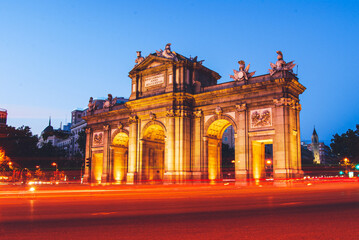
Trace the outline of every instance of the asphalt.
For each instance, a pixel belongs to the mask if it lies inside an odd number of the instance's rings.
[[[347,181],[317,181],[283,182],[279,184],[253,184],[249,186],[241,186],[223,183],[214,185],[203,184],[187,185],[89,186],[80,184],[44,186],[35,185],[29,186],[0,186],[0,239],[357,239],[357,223],[359,212],[359,185],[357,179]],[[32,186],[35,191],[29,191]]]

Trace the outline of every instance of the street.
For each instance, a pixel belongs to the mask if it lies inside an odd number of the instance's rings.
[[[357,181],[347,182],[323,182],[317,181],[294,184],[286,187],[276,187],[271,185],[240,187],[232,184],[204,185],[157,185],[123,186],[35,186],[35,191],[31,192],[28,187],[13,187],[3,188],[0,192],[0,239],[356,239],[359,208],[359,185]]]

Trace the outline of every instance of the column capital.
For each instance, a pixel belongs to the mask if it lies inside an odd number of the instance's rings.
[[[129,125],[130,124],[137,123],[138,119],[138,116],[134,114],[132,115],[128,118]]]
[[[276,107],[283,106],[291,106],[295,105],[296,101],[291,98],[287,98],[283,97],[284,98],[274,99],[273,100],[273,101]]]
[[[198,111],[194,111],[193,114],[196,118],[201,118],[203,114],[203,111],[201,110],[196,110]]]
[[[208,137],[206,136],[204,136],[203,139],[203,141],[206,141],[204,142],[208,141]]]
[[[108,124],[104,124],[103,126],[103,130],[106,131],[108,131],[110,129],[110,125]]]
[[[301,103],[300,105],[297,101],[293,107],[293,109],[298,110],[296,111],[301,111],[302,110]]]
[[[85,131],[86,134],[90,134],[92,130],[90,129],[92,128],[86,128]]]
[[[240,103],[235,105],[237,112],[242,112],[246,110],[247,110],[247,104],[245,103]]]
[[[167,117],[175,117],[176,113],[175,115],[175,109],[173,107],[169,107],[171,108],[167,109],[166,114]]]

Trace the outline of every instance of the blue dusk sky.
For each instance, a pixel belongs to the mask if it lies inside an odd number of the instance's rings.
[[[359,68],[359,1],[208,1],[98,1],[82,0],[35,1],[0,0],[0,108],[8,109],[8,125],[18,127],[22,125],[29,125],[35,134],[39,134],[48,124],[48,117],[52,117],[52,126],[57,127],[71,120],[70,114],[73,109],[86,107],[90,96],[95,98],[106,97],[108,93],[128,98],[130,94],[130,81],[128,74],[135,64],[136,51],[141,50],[144,56],[164,48],[166,43],[172,43],[172,50],[187,56],[198,56],[200,60],[205,59],[204,65],[222,75],[219,83],[230,81],[229,75],[233,73],[233,69],[238,69],[238,60],[242,59],[251,64],[251,69],[259,75],[268,73],[269,63],[276,61],[276,51],[281,50],[286,61],[294,60],[298,67],[298,79],[307,89],[301,96],[301,138],[309,141],[315,124],[320,140],[329,143],[333,134],[343,132],[359,123],[359,81],[356,75]]]

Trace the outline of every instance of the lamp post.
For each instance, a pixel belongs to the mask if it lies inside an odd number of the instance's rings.
[[[348,174],[348,167],[349,159],[348,158],[344,158],[345,169],[345,173]]]
[[[56,177],[58,170],[58,166],[56,162],[54,162],[53,161],[52,166],[56,167],[55,168],[55,169],[54,175],[55,181],[57,177]]]
[[[13,164],[10,160],[10,162],[8,162],[9,169],[12,169],[13,170],[12,173],[13,171],[12,176],[12,182],[14,182],[15,173],[15,169],[13,167],[12,168]]]
[[[271,178],[273,174],[272,168],[273,170],[272,161],[271,159],[268,159],[264,162],[266,163],[265,167],[266,177],[270,177]]]

